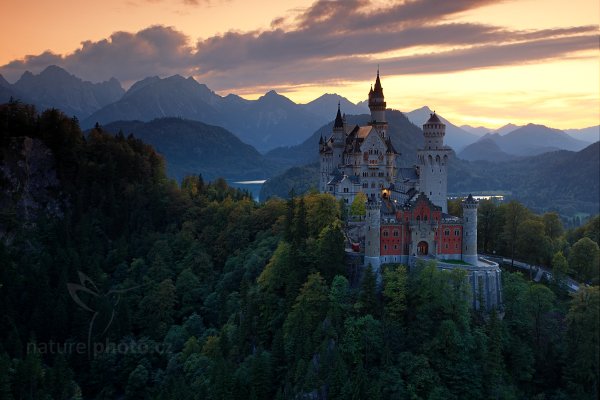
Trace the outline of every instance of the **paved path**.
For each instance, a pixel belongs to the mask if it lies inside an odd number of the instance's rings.
[[[552,279],[552,272],[547,268],[543,266],[533,265],[523,262],[514,259],[514,267],[527,271],[527,275],[531,269],[532,274],[535,273],[533,280],[536,282],[540,282],[544,277],[547,281]],[[567,277],[566,282],[567,287],[570,292],[576,292],[580,289],[580,284],[571,278]],[[489,258],[505,264],[511,264],[511,258],[506,258],[499,256],[487,255],[485,256]]]

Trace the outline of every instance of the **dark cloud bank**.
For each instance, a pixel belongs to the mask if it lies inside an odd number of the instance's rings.
[[[85,79],[99,82],[114,77],[124,82],[131,82],[147,76],[180,74],[193,75],[216,90],[230,90],[259,86],[263,87],[371,79],[374,65],[379,63],[386,74],[421,74],[447,72],[533,62],[564,57],[578,51],[598,48],[598,26],[578,26],[539,30],[516,31],[501,27],[474,23],[454,23],[449,20],[455,14],[493,3],[489,0],[419,0],[400,2],[378,9],[367,0],[318,1],[292,18],[276,18],[268,31],[230,32],[193,43],[189,37],[172,27],[153,26],[135,33],[115,32],[107,39],[95,42],[87,41],[73,53],[63,56],[49,52],[29,56],[0,67],[0,73],[12,81],[26,70],[36,72],[51,64],[56,64]],[[430,51],[407,56],[389,57],[385,53],[417,47],[429,46]]]

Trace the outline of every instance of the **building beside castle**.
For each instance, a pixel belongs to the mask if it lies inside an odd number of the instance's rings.
[[[470,195],[462,202],[463,218],[447,214],[447,174],[451,148],[444,145],[445,125],[434,112],[423,126],[423,146],[417,152],[417,164],[410,168],[402,167],[401,155],[395,150],[388,132],[388,124],[386,120],[386,104],[378,70],[375,82],[369,93],[370,122],[365,126],[349,126],[338,105],[331,138],[321,138],[319,145],[320,165],[319,185],[321,193],[329,193],[350,205],[360,192],[367,196],[365,219],[363,223],[361,240],[364,251],[364,266],[369,264],[377,271],[385,263],[400,263],[413,266],[418,259],[437,260],[439,267],[443,269],[461,268],[468,271],[473,295],[473,307],[478,308],[482,307],[489,309],[502,305],[500,270],[497,264],[477,255],[477,201]]]

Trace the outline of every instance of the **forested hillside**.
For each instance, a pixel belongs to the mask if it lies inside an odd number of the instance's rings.
[[[116,133],[120,132],[126,136],[132,134],[136,137],[153,146],[167,161],[166,167],[169,176],[180,181],[187,175],[201,174],[206,180],[212,180],[221,177],[233,180],[250,180],[265,179],[281,169],[276,163],[267,160],[253,147],[244,143],[226,129],[196,121],[174,118],[161,118],[149,122],[133,121],[120,121],[111,123],[103,127],[108,132]]]
[[[478,161],[469,162],[454,158],[449,165],[448,190],[452,193],[466,193],[474,191],[499,190],[511,191],[511,197],[539,212],[555,210],[564,215],[571,216],[579,212],[585,212],[593,215],[598,213],[600,202],[600,142],[595,142],[579,152],[574,152],[563,150],[501,163]]]
[[[404,266],[387,266],[379,287],[370,268],[361,273],[345,267],[340,205],[330,196],[317,194],[256,204],[245,193],[228,187],[222,179],[210,183],[191,175],[179,185],[166,178],[163,160],[152,148],[133,136],[112,135],[96,128],[84,137],[76,121],[53,109],[39,114],[32,107],[14,103],[0,105],[1,177],[0,260],[0,399],[352,399],[466,399],[499,398],[595,399],[598,382],[598,316],[600,300],[598,286],[586,288],[570,299],[561,288],[531,283],[519,274],[505,274],[503,319],[496,313],[486,316],[469,310],[467,289],[462,272],[446,273],[426,264],[409,271]],[[571,240],[591,240],[586,230],[565,235]]]

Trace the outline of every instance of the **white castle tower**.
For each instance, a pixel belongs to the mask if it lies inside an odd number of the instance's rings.
[[[375,273],[378,271],[381,263],[380,256],[380,229],[381,219],[380,215],[381,211],[381,202],[377,200],[370,200],[366,202],[365,239],[365,257],[364,264],[369,265],[370,263]]]
[[[372,87],[369,93],[368,105],[371,112],[371,120],[369,124],[373,126],[385,140],[387,137],[387,131],[388,125],[386,119],[386,104],[379,75],[379,69],[378,69],[374,88]]]
[[[434,112],[423,126],[424,144],[423,149],[418,150],[419,182],[420,191],[425,193],[432,203],[442,208],[442,213],[447,213],[447,166],[451,149],[445,146],[443,142],[445,134],[445,126]]]
[[[333,151],[333,167],[336,168],[344,164],[343,155],[345,144],[345,139],[344,124],[340,109],[340,105],[338,102],[338,108],[336,118],[334,122],[332,139],[333,141],[332,145]]]
[[[463,214],[463,232],[462,245],[463,261],[464,261],[473,265],[477,265],[477,222],[478,202],[469,194],[468,198],[462,202]]]

